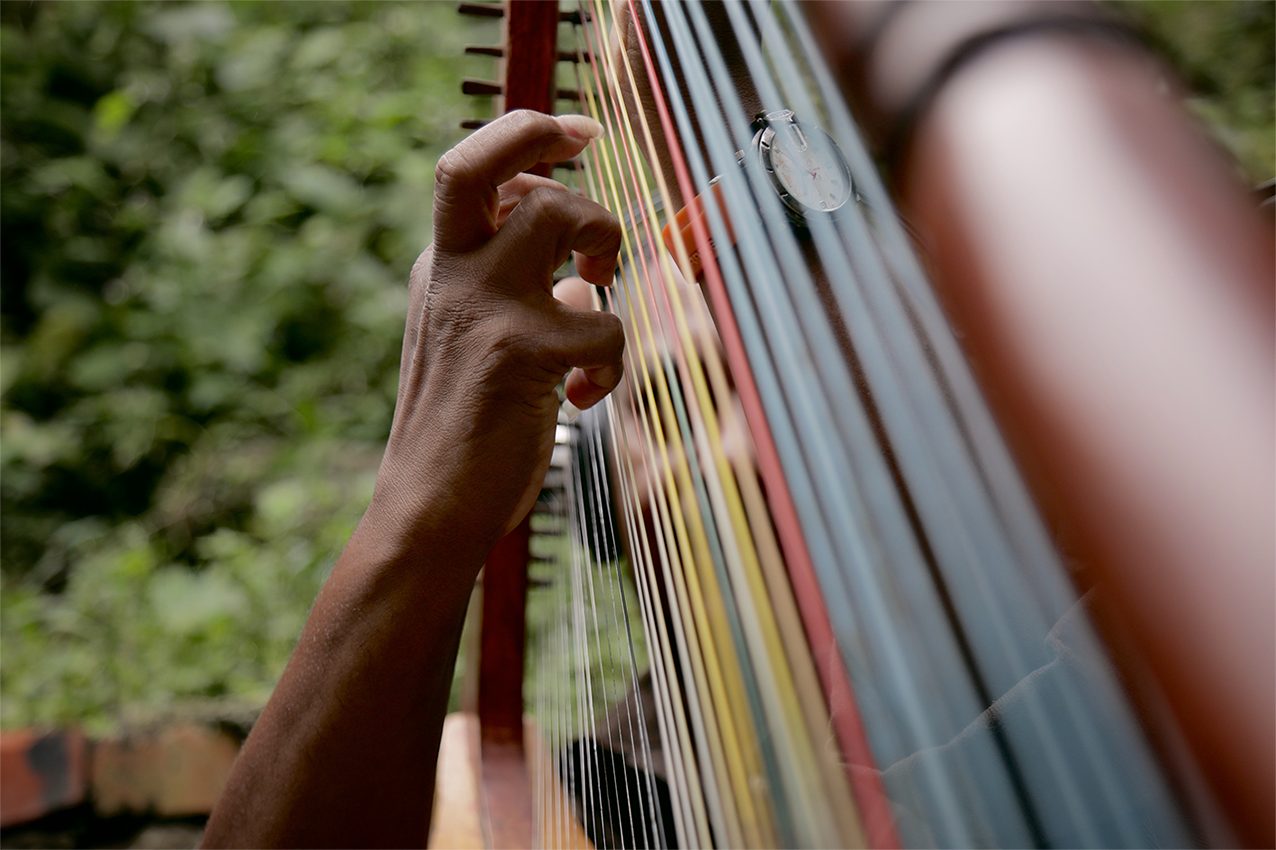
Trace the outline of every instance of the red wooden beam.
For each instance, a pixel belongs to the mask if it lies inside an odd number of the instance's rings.
[[[507,0],[505,22],[504,100],[503,112],[519,109],[529,109],[545,113],[553,113],[555,96],[555,75],[557,59],[557,32],[559,17],[557,0]],[[549,166],[539,166],[533,173],[549,176]]]
[[[525,635],[525,614],[530,533],[530,514],[517,528],[497,543],[484,566],[482,584],[482,611],[477,710],[479,716],[482,740],[521,744],[523,723],[523,678]]]

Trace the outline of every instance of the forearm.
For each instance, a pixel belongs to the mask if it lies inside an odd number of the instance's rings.
[[[574,252],[579,275],[595,285],[610,285],[620,242],[619,224],[608,212],[555,182],[524,173],[534,165],[571,159],[603,131],[592,118],[515,112],[496,120],[447,152],[436,169],[433,242],[413,267],[395,416],[371,505],[321,591],[282,679],[242,751],[205,833],[207,846],[424,846],[428,836],[439,742],[465,610],[478,570],[501,535],[518,524],[536,500],[552,456],[559,404],[556,388],[566,375],[566,394],[582,410],[596,403],[620,381],[624,336],[616,316],[570,307],[553,296],[553,272]]]
[[[466,604],[483,556],[469,541],[457,542],[442,534],[402,536],[391,533],[371,510],[339,559],[319,597],[277,690],[244,746],[205,835],[205,846],[265,847],[270,846],[424,846],[428,833],[439,741]]]
[[[1270,846],[1272,833],[1274,672],[1273,645],[1273,360],[1271,231],[1219,155],[1180,110],[1157,64],[1126,41],[1084,23],[1068,35],[1048,27],[1003,41],[960,67],[916,117],[911,141],[896,149],[894,180],[904,214],[919,231],[936,286],[1001,425],[1060,540],[1102,596],[1108,626],[1122,630],[1151,672],[1244,842]],[[1076,14],[1093,21],[1098,10],[1077,4],[921,3],[896,6],[871,54],[842,54],[842,78],[880,142],[902,140],[894,132],[927,77],[963,39],[1031,16]],[[870,33],[889,4],[814,4],[826,36]]]
[[[1193,748],[1251,843],[1270,842],[1273,786],[1273,494],[1272,247],[1255,210],[1201,136],[1157,89],[1146,62],[1105,45],[1063,40],[1053,44],[1007,46],[954,81],[921,130],[904,179],[904,208],[930,240],[937,282],[1000,418],[1055,525],[1109,602],[1115,622],[1131,636],[1164,690]]]

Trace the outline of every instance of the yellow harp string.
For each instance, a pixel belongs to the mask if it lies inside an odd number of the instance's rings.
[[[670,286],[672,309],[699,404],[699,411],[716,467],[707,471],[711,495],[716,499],[715,512],[729,517],[736,536],[722,535],[735,587],[748,587],[748,593],[736,593],[754,648],[755,670],[763,675],[763,697],[775,696],[782,705],[768,704],[772,735],[791,744],[781,749],[789,757],[787,777],[793,790],[789,798],[799,803],[798,825],[812,827],[814,843],[859,843],[862,837],[841,769],[835,759],[814,757],[819,742],[827,743],[827,711],[820,711],[823,702],[783,569],[753,469],[742,455],[727,458],[696,348],[691,336],[679,291]],[[703,356],[717,398],[729,398],[718,350],[709,347]],[[768,574],[764,581],[750,530],[758,532],[758,545],[770,554]],[[782,642],[771,603],[772,596],[784,613],[789,639]],[[815,805],[825,788],[841,789],[837,805]],[[794,660],[807,700],[797,699],[798,689],[784,659]],[[639,111],[650,161],[654,161],[654,147],[645,114]],[[671,279],[663,243],[656,240],[666,280]],[[845,813],[833,833],[827,820],[829,812]],[[752,507],[746,514],[736,487],[737,479]],[[622,54],[632,91],[638,91],[626,54]],[[669,193],[660,173],[654,174],[668,206]],[[641,197],[651,197],[641,170],[635,178],[643,183]],[[727,418],[737,415],[732,406],[721,406]],[[685,250],[678,244],[680,264],[686,267]],[[704,303],[694,298],[689,307],[704,310]],[[628,135],[634,135],[619,107]],[[816,707],[805,712],[805,725],[802,705]],[[647,214],[655,218],[649,204]]]

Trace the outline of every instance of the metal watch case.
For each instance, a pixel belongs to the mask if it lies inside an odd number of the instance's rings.
[[[759,114],[752,125],[757,129],[751,145],[755,159],[763,168],[771,185],[783,203],[788,215],[795,223],[804,224],[810,215],[826,215],[834,217],[857,197],[848,163],[833,139],[820,128],[800,123],[789,109]]]

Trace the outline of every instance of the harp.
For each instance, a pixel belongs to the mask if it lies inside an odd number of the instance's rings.
[[[484,569],[473,744],[488,846],[615,846],[1188,845],[1195,841],[1181,788],[1160,764],[1002,442],[801,14],[789,5],[727,4],[711,13],[684,5],[509,2],[503,6],[463,4],[463,11],[504,15],[503,84],[468,84],[471,92],[502,95],[505,107],[550,111],[563,93],[608,125],[608,137],[560,175],[611,208],[628,228],[620,280],[594,303],[622,314],[630,330],[627,391],[564,430],[562,481],[546,498],[566,500],[566,550],[549,558],[562,572],[530,571],[566,593],[549,619],[562,627],[536,636],[540,676],[587,637],[595,642],[552,683],[565,708],[523,692],[528,600],[533,519],[500,544]],[[854,196],[836,215],[792,215],[759,153],[767,132],[796,134],[800,150],[819,126],[847,162]],[[802,131],[755,125],[754,115],[783,111],[800,117]],[[724,450],[724,434],[748,432],[738,455]],[[611,50],[615,14],[620,15],[627,50]],[[615,617],[621,637],[603,636],[604,616]],[[619,536],[604,519],[615,510]]]

